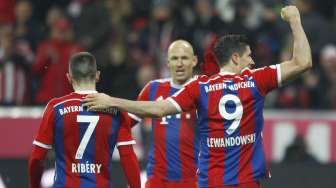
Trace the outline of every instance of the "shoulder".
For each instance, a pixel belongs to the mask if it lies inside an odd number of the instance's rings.
[[[265,66],[260,68],[254,69],[246,69],[241,73],[250,74],[259,73],[264,71],[270,69],[276,70],[278,67],[278,65],[271,65],[269,66]]]
[[[205,82],[209,80],[209,78],[214,77],[212,76],[210,77],[206,75],[196,75],[192,77],[186,84],[193,82]]]
[[[47,106],[49,106],[53,108],[58,106],[59,105],[69,101],[74,101],[76,100],[79,101],[83,100],[79,98],[72,95],[73,94],[69,94],[61,97],[55,98],[54,98],[49,101]]]
[[[211,76],[203,75],[199,75],[195,78],[197,83],[202,84],[206,84],[210,82],[211,81],[212,81],[216,80],[221,79],[221,75],[219,74],[215,74]]]
[[[262,76],[271,72],[276,72],[280,70],[278,67],[280,65],[271,65],[269,66],[265,66],[260,68],[254,69],[246,69],[242,71],[241,76],[250,76],[248,77]]]
[[[159,79],[151,80],[151,81],[147,83],[145,87],[147,88],[152,87],[156,87],[169,86],[171,82],[171,79],[169,78],[165,78],[163,79]]]

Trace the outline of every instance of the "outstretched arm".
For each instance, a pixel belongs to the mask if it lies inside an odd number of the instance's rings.
[[[89,108],[87,109],[90,110],[96,110],[109,108],[114,107],[116,107],[124,111],[125,111],[142,116],[162,117],[164,116],[179,113],[178,109],[169,101],[168,100],[156,101],[133,101],[119,98],[111,97],[107,95],[102,93],[97,93],[99,94],[93,94],[89,95],[84,99],[85,103],[83,105]]]
[[[281,68],[281,77],[282,83],[286,83],[291,80],[295,79],[299,75],[312,67],[312,62],[311,51],[309,43],[301,23],[300,14],[298,10],[295,6],[285,6],[281,11],[281,15],[282,19],[288,22],[291,28],[293,36],[294,41],[293,48],[293,55],[291,60],[284,62],[280,64]]]

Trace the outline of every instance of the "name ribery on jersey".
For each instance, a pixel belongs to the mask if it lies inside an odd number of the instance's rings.
[[[234,91],[235,91],[241,88],[250,88],[255,87],[255,83],[252,81],[247,81],[243,82],[240,82],[233,84],[228,85],[228,84],[224,82],[225,83],[220,83],[214,84],[207,86],[204,87],[206,92],[207,93],[213,91],[221,90],[224,89],[228,89]]]
[[[256,140],[256,134],[254,133],[252,134],[241,136],[232,137],[222,138],[207,138],[207,146],[211,148],[222,148],[236,146],[244,145],[254,143]]]
[[[102,164],[98,164],[90,163],[88,161],[85,163],[72,163],[71,168],[72,166],[71,171],[73,173],[96,173],[94,174],[99,173],[97,174],[101,173],[101,170]]]

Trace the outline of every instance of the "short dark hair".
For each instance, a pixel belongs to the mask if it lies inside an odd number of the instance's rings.
[[[215,44],[213,50],[219,64],[222,66],[229,61],[232,54],[236,52],[240,55],[242,55],[244,51],[245,53],[246,48],[249,44],[248,39],[245,35],[227,35],[220,37]]]
[[[96,60],[95,58],[91,53],[87,52],[80,52],[75,54],[70,58],[69,65],[69,72],[74,80],[78,81],[79,82],[87,81],[91,81],[95,80],[96,76],[97,69]]]

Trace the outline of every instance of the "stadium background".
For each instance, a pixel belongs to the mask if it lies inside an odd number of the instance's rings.
[[[111,95],[131,99],[135,99],[139,91],[149,80],[169,76],[165,63],[167,47],[173,40],[182,38],[191,42],[194,47],[200,64],[204,61],[204,54],[218,35],[230,33],[246,34],[250,38],[254,58],[258,67],[277,63],[290,57],[292,44],[289,27],[279,18],[279,11],[284,4],[282,0],[61,0],[0,0],[0,184],[0,188],[14,188],[27,187],[27,159],[30,153],[32,140],[38,127],[44,104],[51,98],[67,94],[70,90],[69,84],[64,82],[68,56],[79,50],[91,51],[96,57],[103,76],[97,90]],[[301,13],[302,22],[312,48],[314,68],[290,85],[273,92],[267,97],[266,105],[264,138],[267,158],[271,165],[272,179],[263,183],[264,187],[306,187],[335,187],[336,179],[336,37],[334,34],[336,26],[335,2],[331,0],[294,0]],[[137,141],[136,151],[143,168],[145,165],[149,127],[148,122],[142,127],[137,127],[133,131]],[[118,162],[118,156],[116,152],[113,177],[115,186],[123,188],[127,186]],[[52,181],[52,171],[46,171],[43,181],[46,186]],[[47,163],[48,169],[53,167],[53,153]]]

